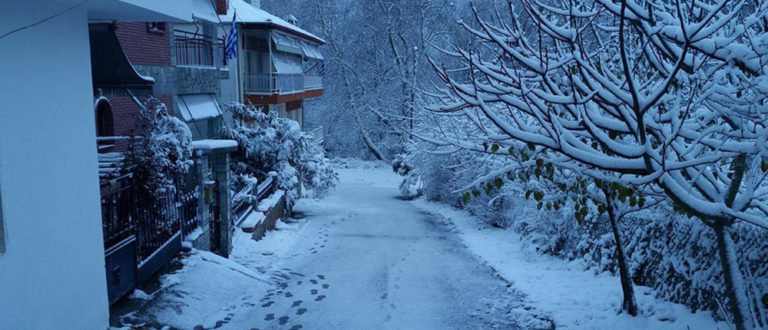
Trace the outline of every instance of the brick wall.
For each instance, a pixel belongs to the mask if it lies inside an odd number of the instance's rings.
[[[123,97],[115,97],[109,98],[112,108],[114,124],[114,131],[116,136],[130,136],[133,134],[141,134],[138,132],[134,132],[136,122],[136,118],[140,108],[132,99],[131,97],[125,96]],[[166,105],[171,115],[173,115],[174,109],[172,96],[168,94],[154,96]],[[115,151],[126,151],[128,146],[125,142],[117,143],[117,147]]]
[[[124,51],[132,64],[145,65],[171,65],[170,32],[171,24],[165,23],[166,31],[162,33],[152,32],[148,30],[147,23],[141,22],[122,22],[117,24],[116,34]]]

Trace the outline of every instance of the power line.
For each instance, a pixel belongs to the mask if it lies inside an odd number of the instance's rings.
[[[0,40],[9,36],[15,33],[28,29],[46,22],[56,18],[68,12],[73,10],[91,0],[84,0],[60,12],[34,23],[24,26],[18,28],[10,31],[0,36]]]

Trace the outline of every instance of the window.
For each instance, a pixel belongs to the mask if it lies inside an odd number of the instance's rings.
[[[162,34],[167,32],[167,23],[163,22],[151,22],[147,23],[148,30],[149,32]]]

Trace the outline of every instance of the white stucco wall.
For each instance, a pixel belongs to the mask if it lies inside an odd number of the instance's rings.
[[[7,249],[0,257],[0,329],[105,329],[108,324],[108,306],[105,278],[98,178],[87,18],[84,9],[75,9],[49,21],[0,40],[0,184]],[[0,34],[50,15],[50,9],[36,1],[3,1],[0,17]]]

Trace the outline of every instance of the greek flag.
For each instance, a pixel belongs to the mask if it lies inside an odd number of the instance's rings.
[[[231,60],[233,58],[237,57],[237,52],[238,40],[236,24],[236,13],[234,13],[233,16],[231,28],[230,32],[226,39],[225,44],[225,57],[227,61]]]

